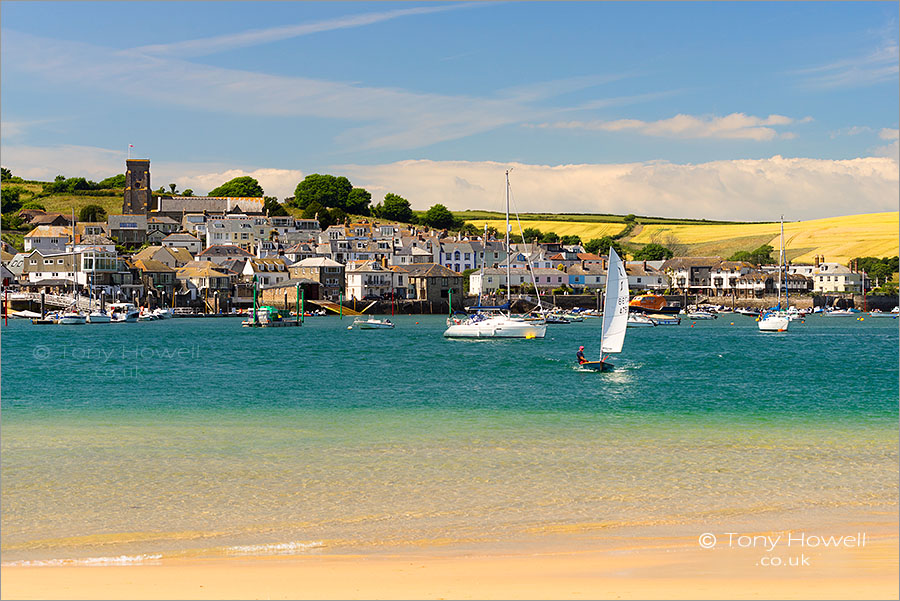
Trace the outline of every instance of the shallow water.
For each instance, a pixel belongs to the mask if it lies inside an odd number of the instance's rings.
[[[600,320],[550,327],[544,340],[446,340],[442,316],[401,316],[394,330],[347,330],[350,319],[309,318],[303,328],[244,330],[236,319],[179,319],[159,322],[63,327],[14,322],[2,329],[2,549],[4,562],[88,557],[143,558],[183,554],[225,555],[360,551],[467,544],[485,548],[574,533],[595,538],[622,528],[643,528],[658,534],[692,532],[703,525],[745,522],[777,528],[796,528],[798,515],[822,524],[871,519],[897,508],[898,321],[813,316],[782,334],[760,334],[753,319],[737,315],[673,327],[630,329],[614,373],[586,373],[575,368],[574,352],[581,343],[596,356]]]

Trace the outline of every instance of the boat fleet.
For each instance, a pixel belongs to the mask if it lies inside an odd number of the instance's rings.
[[[74,325],[112,323],[134,323],[140,321],[151,321],[173,318],[173,312],[172,308],[158,308],[152,310],[146,307],[140,308],[131,303],[125,302],[121,303],[108,303],[104,309],[95,309],[88,312],[77,309],[74,305],[64,310],[48,313],[42,316],[38,313],[24,312],[19,313],[23,317],[30,317],[33,324],[44,325],[54,324],[59,325]]]

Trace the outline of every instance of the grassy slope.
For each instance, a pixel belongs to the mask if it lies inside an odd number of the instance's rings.
[[[789,223],[785,223],[785,244],[788,259],[797,262],[812,262],[816,254],[823,255],[826,261],[845,263],[850,259],[859,256],[885,257],[900,254],[898,231],[900,224],[900,212],[889,212],[846,216]],[[625,241],[637,245],[653,242],[674,244],[684,248],[685,254],[692,256],[716,254],[726,257],[739,250],[752,250],[762,244],[769,244],[777,249],[780,244],[780,224],[682,225],[645,225],[634,238]]]

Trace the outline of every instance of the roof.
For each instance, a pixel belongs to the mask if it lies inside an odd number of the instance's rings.
[[[152,215],[147,218],[148,223],[158,223],[174,225],[178,225],[179,222],[169,217],[165,216],[158,216]]]
[[[245,211],[263,213],[263,198],[245,197],[159,197],[159,212],[171,212],[200,213],[204,211],[221,213],[232,211],[239,208]]]
[[[176,271],[162,262],[150,259],[142,260],[144,259],[133,261],[133,265],[140,270],[144,272],[174,272]]]
[[[344,267],[344,265],[326,257],[312,257],[294,263],[289,267]]]
[[[213,245],[200,252],[197,256],[210,257],[214,256],[219,257],[252,257],[252,254],[238,246],[230,245]]]
[[[411,277],[459,277],[460,274],[444,266],[434,263],[415,263],[402,266],[402,270],[408,272]]]
[[[146,230],[147,218],[145,215],[108,215],[107,222],[110,229],[131,229]],[[136,224],[132,227],[123,227],[123,224],[132,224]]]
[[[11,260],[15,255],[4,250],[0,252],[0,261],[1,261],[5,263]]]
[[[163,247],[174,257],[176,261],[186,263],[192,261],[194,258],[192,254],[187,249],[175,247]]]
[[[102,234],[92,234],[90,235],[82,236],[80,240],[76,244],[84,246],[89,245],[101,245],[106,246],[116,244],[110,238]]]
[[[604,258],[599,255],[595,253],[575,253],[579,260],[588,261],[602,261]]]
[[[199,239],[195,236],[189,233],[185,232],[175,232],[177,233],[172,233],[163,238],[163,241],[180,241],[195,242],[199,242]]]
[[[50,224],[57,220],[61,220],[68,224],[71,224],[71,218],[60,213],[48,213],[40,215],[36,215],[30,222],[35,225],[46,224]]]
[[[25,235],[24,238],[37,237],[70,237],[72,234],[72,228],[68,226],[39,225]]]
[[[267,286],[261,286],[260,289],[264,290],[276,288],[292,288],[298,285],[317,285],[321,284],[317,281],[305,278],[292,278]]]
[[[132,257],[132,261],[145,260],[151,260],[160,250],[164,250],[168,251],[171,250],[167,247],[157,245],[153,245],[145,248],[136,253]]]
[[[686,269],[700,267],[711,267],[722,262],[723,258],[719,256],[711,257],[677,257],[666,260],[661,267],[662,270],[673,269]]]
[[[182,266],[176,270],[176,277],[180,278],[199,277],[230,277],[230,275],[220,271],[215,268],[208,262],[202,262],[199,264],[193,264]]]

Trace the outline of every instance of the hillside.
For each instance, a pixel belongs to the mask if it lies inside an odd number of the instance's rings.
[[[886,257],[900,254],[900,212],[889,212],[858,215],[785,223],[785,240],[787,259],[796,262],[812,262],[816,254],[824,256],[826,260],[844,263],[855,257],[867,256]],[[702,256],[719,255],[726,258],[737,251],[754,249],[764,244],[779,248],[779,223],[689,223],[677,220],[657,220],[653,223],[639,217],[639,225],[622,242],[634,250],[652,242],[661,244],[684,256]],[[522,227],[534,227],[546,232],[552,231],[560,235],[579,235],[583,241],[617,234],[623,230],[624,223],[621,218],[615,222],[558,220],[522,220]],[[504,223],[502,219],[468,219],[470,223],[481,229],[485,223],[503,232]],[[518,225],[513,221],[512,236],[519,235]]]

